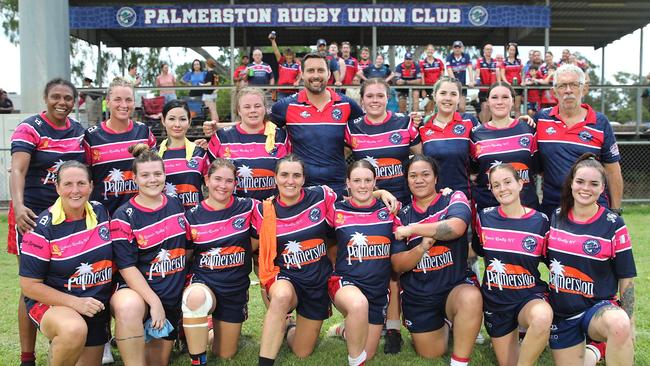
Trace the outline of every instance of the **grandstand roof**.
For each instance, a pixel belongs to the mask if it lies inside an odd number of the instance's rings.
[[[589,46],[600,48],[650,23],[650,0],[632,1],[603,0],[599,1],[566,1],[550,0],[551,18],[550,44],[554,46]],[[450,45],[455,39],[460,39],[467,45],[481,45],[487,43],[503,44],[511,40],[527,46],[544,44],[544,29],[525,28],[521,29],[502,28],[377,27],[378,45],[405,45],[405,41],[413,45],[432,43],[438,45]],[[109,47],[163,47],[230,46],[230,34],[227,28],[180,28],[71,30],[71,35],[96,44],[100,40]],[[285,28],[248,27],[235,29],[235,47],[268,45],[267,35],[272,30],[278,31],[280,46],[313,45],[317,38],[324,38],[328,41],[349,41],[354,44],[370,46],[372,39],[372,27],[317,27]],[[432,1],[410,0],[410,4],[425,3],[436,3],[448,5],[546,5],[546,1],[513,1],[509,0],[489,1]],[[128,3],[124,1],[90,0],[69,0],[70,6],[118,6]],[[284,0],[235,0],[235,5],[274,4],[287,4],[293,2]],[[138,0],[136,5],[178,5],[178,2],[149,0]],[[193,0],[191,4],[230,4],[229,0]],[[394,0],[376,0],[376,5],[401,3]],[[327,0],[327,4],[349,4],[350,2],[335,0]],[[372,1],[357,0],[353,3],[372,4]],[[319,3],[302,1],[294,3],[316,5]]]

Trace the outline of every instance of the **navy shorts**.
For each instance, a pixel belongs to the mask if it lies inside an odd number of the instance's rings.
[[[352,279],[336,275],[332,275],[328,281],[328,294],[333,303],[337,291],[343,287],[348,286],[356,286],[363,294],[367,300],[369,305],[368,312],[368,318],[369,324],[379,325],[383,325],[385,321],[389,298],[388,288],[382,293],[371,291],[357,281]]]
[[[496,338],[505,336],[519,327],[518,319],[518,315],[526,304],[533,300],[546,300],[544,293],[537,293],[531,295],[523,301],[512,311],[498,311],[492,312],[484,310],[484,322],[485,328],[490,337]]]
[[[284,280],[288,281],[292,284],[298,300],[297,305],[295,309],[299,315],[305,318],[313,320],[325,320],[331,316],[331,302],[328,293],[327,282],[323,283],[323,285],[317,288],[303,286],[299,281],[293,279],[289,276],[285,274],[278,274],[275,278],[266,285],[267,294],[270,294],[270,290],[273,284],[279,280]]]
[[[248,318],[248,302],[249,298],[248,293],[248,288],[238,292],[224,292],[216,286],[212,286],[196,276],[192,276],[190,280],[190,284],[199,283],[207,286],[215,296],[216,300],[216,306],[212,314],[213,321],[223,321],[231,323],[242,323]]]
[[[406,292],[401,291],[401,304],[403,315],[403,322],[406,328],[412,333],[422,333],[435,331],[443,327],[445,323],[450,323],[447,319],[445,310],[447,298],[452,290],[456,287],[463,284],[469,284],[478,287],[476,276],[468,275],[467,277],[456,284],[444,293],[436,294],[425,301],[421,299],[413,299]]]
[[[81,316],[86,321],[87,329],[87,333],[85,345],[86,347],[90,347],[104,345],[110,338],[110,333],[109,322],[110,318],[109,305],[105,303],[105,309],[92,317]],[[26,299],[26,306],[28,315],[37,328],[40,330],[41,322],[44,315],[50,308],[50,306],[30,299]]]
[[[551,349],[563,349],[571,347],[581,343],[585,341],[588,335],[588,328],[591,321],[596,312],[601,308],[605,306],[612,305],[618,306],[617,302],[610,300],[602,300],[583,312],[574,316],[567,318],[554,317],[551,329],[549,344]]]

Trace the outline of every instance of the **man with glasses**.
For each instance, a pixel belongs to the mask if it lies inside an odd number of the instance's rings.
[[[453,52],[446,57],[446,69],[449,77],[458,79],[463,85],[466,85],[473,89],[474,86],[474,78],[470,55],[462,51],[464,50],[464,43],[459,40],[453,42]],[[461,113],[465,112],[467,89],[463,89],[458,111]]]
[[[600,204],[610,208],[618,214],[622,214],[621,205],[623,186],[620,164],[620,156],[613,130],[606,116],[593,110],[591,106],[582,102],[584,94],[585,76],[583,70],[573,64],[564,64],[555,73],[553,90],[559,102],[555,107],[544,109],[536,115],[538,146],[543,172],[543,198],[540,210],[550,216],[560,204],[560,188],[575,161],[584,153],[594,153],[604,165],[607,178],[607,189],[599,199]]]

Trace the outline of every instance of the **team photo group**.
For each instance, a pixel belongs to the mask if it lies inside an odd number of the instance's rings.
[[[294,85],[301,90],[281,95],[272,105],[269,91],[255,85],[241,85],[232,93],[237,116],[232,123],[204,122],[205,139],[190,141],[187,137],[192,115],[186,101],[168,98],[160,119],[167,137],[159,142],[146,124],[132,120],[136,100],[133,83],[119,76],[110,83],[106,96],[107,120],[86,129],[71,116],[79,93],[70,81],[54,78],[43,87],[46,110],[19,123],[11,139],[9,252],[18,254],[21,296],[18,312],[22,366],[34,365],[36,336],[49,339],[48,361],[52,365],[100,365],[113,337],[124,365],[168,365],[174,341],[185,341],[187,364],[204,366],[218,358],[237,359],[243,323],[247,320],[249,296],[262,298],[265,308],[259,340],[259,366],[284,364],[279,352],[285,343],[297,357],[308,359],[318,345],[323,323],[337,309],[345,320],[326,331],[328,336],[341,338],[348,358],[333,356],[330,364],[369,365],[384,338],[384,353],[398,353],[406,340],[424,360],[450,355],[450,366],[468,365],[482,328],[487,333],[499,365],[534,365],[548,348],[556,365],[594,365],[603,358],[609,366],[634,364],[634,279],[636,272],[631,239],[621,214],[623,183],[617,144],[608,118],[582,102],[587,90],[584,70],[571,63],[557,65],[549,84],[556,104],[527,115],[521,108],[521,91],[511,79],[482,80],[482,109],[489,111],[484,122],[464,112],[466,87],[475,85],[443,72],[431,86],[432,113],[401,114],[388,109],[393,86],[383,77],[360,77],[359,100],[329,86],[331,58],[320,52],[302,56]],[[259,281],[260,292],[249,290],[252,281]],[[537,181],[542,179],[542,197],[537,194]],[[540,266],[548,268],[549,276],[540,274]],[[402,326],[410,334],[402,340]]]

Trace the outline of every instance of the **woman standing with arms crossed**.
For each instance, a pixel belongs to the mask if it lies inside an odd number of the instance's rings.
[[[185,279],[186,249],[186,224],[183,205],[177,198],[163,193],[165,182],[164,164],[161,158],[145,144],[139,143],[128,149],[134,156],[132,171],[138,188],[137,195],[118,208],[111,221],[111,232],[113,239],[114,255],[119,273],[116,283],[116,290],[111,299],[111,308],[116,319],[115,336],[124,365],[144,365],[163,366],[168,364],[173,342],[176,338],[180,318],[181,296]],[[160,336],[145,345],[145,334]],[[143,327],[143,318],[147,320]]]
[[[83,128],[79,122],[69,118],[78,95],[75,86],[65,79],[52,79],[46,84],[43,94],[46,110],[25,120],[18,125],[11,138],[11,163],[10,184],[13,212],[16,223],[8,240],[8,253],[19,254],[19,244],[22,236],[35,228],[37,216],[53,204],[57,200],[56,183],[57,171],[63,162],[70,160],[85,162],[82,144]],[[35,365],[35,355],[36,329],[28,317],[22,295],[18,307],[19,333],[21,345],[21,365],[26,366]]]
[[[561,205],[552,216],[550,230],[547,241],[547,259],[550,271],[550,303],[555,314],[551,330],[550,345],[555,363],[559,365],[582,365],[585,358],[585,340],[587,336],[594,341],[607,343],[606,361],[608,365],[632,365],[634,361],[633,332],[633,317],[635,294],[633,282],[636,272],[630,236],[622,217],[598,204],[598,198],[605,188],[606,180],[605,170],[594,154],[586,153],[581,156],[571,169],[562,186]]]
[[[399,226],[395,230],[395,238],[401,241],[395,242],[391,260],[394,272],[402,273],[400,279],[403,317],[405,325],[411,333],[412,341],[417,354],[428,359],[442,356],[446,351],[450,327],[453,334],[453,348],[451,358],[451,366],[468,366],[476,337],[480,330],[482,314],[482,300],[476,277],[467,267],[468,248],[466,231],[471,219],[471,210],[468,200],[462,191],[455,191],[446,197],[435,190],[438,170],[436,162],[430,157],[422,155],[413,155],[407,167],[407,181],[413,197],[413,203],[400,211],[398,217]]]
[[[491,190],[499,205],[479,210],[478,233],[482,245],[480,250],[485,261],[485,270],[481,289],[483,298],[485,328],[490,336],[499,365],[535,365],[546,345],[554,312],[546,301],[547,291],[547,284],[541,279],[538,267],[544,256],[544,242],[549,226],[549,220],[544,214],[523,205],[520,198],[525,182],[519,177],[519,171],[509,163],[494,165],[488,172]],[[526,335],[519,344],[519,326],[527,329]]]
[[[191,124],[190,109],[185,101],[173,100],[164,105],[161,122],[167,133],[167,138],[162,141],[158,150],[158,154],[164,161],[166,177],[166,193],[176,195],[182,202],[185,208],[190,208],[195,206],[203,199],[202,188],[204,177],[208,167],[207,151],[187,139],[186,134]]]
[[[101,365],[103,346],[110,338],[108,305],[112,284],[113,253],[110,239],[108,211],[100,204],[88,201],[92,188],[89,169],[83,164],[75,160],[70,160],[63,163],[57,171],[56,189],[59,197],[49,209],[42,212],[37,221],[37,227],[23,237],[20,272],[21,287],[25,294],[28,312],[33,322],[50,341],[49,356],[49,365]]]
[[[214,327],[214,339],[211,347],[214,354],[222,358],[231,358],[236,354],[243,321],[247,318],[248,289],[250,284],[251,252],[257,249],[257,240],[251,240],[250,235],[252,212],[258,202],[249,198],[234,198],[236,168],[230,161],[218,158],[211,163],[205,181],[208,191],[208,198],[187,212],[188,250],[193,250],[193,256],[188,287],[184,290],[182,305],[184,328],[193,365],[206,365],[207,361],[205,352],[208,341],[208,315],[212,315]]]

